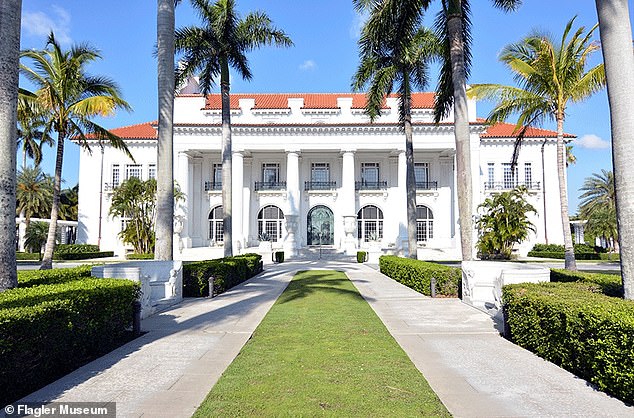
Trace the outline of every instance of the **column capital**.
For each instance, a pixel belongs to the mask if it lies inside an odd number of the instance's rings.
[[[349,154],[353,154],[353,155],[358,151],[355,149],[341,149],[340,154],[342,155]]]
[[[299,149],[286,149],[285,151],[287,155],[294,154],[298,155],[298,157],[301,153],[301,150]]]
[[[232,150],[232,155],[235,156],[239,156],[244,157],[245,151],[243,150]]]

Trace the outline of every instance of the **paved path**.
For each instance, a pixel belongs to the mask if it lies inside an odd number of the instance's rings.
[[[421,295],[366,266],[350,265],[346,273],[423,375],[451,413],[457,417],[634,417],[634,408],[591,388],[587,382],[511,343],[500,336],[492,320],[485,314],[454,299],[432,299]]]

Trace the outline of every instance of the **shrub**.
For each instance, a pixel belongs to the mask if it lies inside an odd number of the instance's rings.
[[[73,254],[82,253],[93,253],[100,252],[100,248],[96,245],[88,244],[58,244],[55,248],[55,254],[62,254],[75,253]]]
[[[64,283],[8,290],[0,294],[0,384],[4,388],[0,397],[0,404],[8,404],[32,392],[115,348],[129,339],[132,335],[128,330],[132,324],[133,304],[139,293],[139,285],[131,281],[111,279],[83,279],[78,275]]]
[[[16,254],[16,260],[31,261],[39,261],[40,259],[40,254],[38,253],[18,252]]]
[[[18,271],[18,288],[25,288],[42,285],[57,284],[64,283],[90,277],[92,265],[83,265],[78,267],[61,269],[43,270]]]
[[[144,254],[138,253],[132,253],[126,255],[126,259],[131,260],[153,260],[155,256],[154,255],[153,253]]]
[[[368,253],[365,251],[358,251],[357,254],[357,262],[359,263],[363,263],[367,261],[368,257]]]
[[[282,251],[278,251],[274,252],[274,260],[276,263],[280,263],[284,262],[284,252]]]
[[[599,286],[592,283],[556,283],[528,284],[504,285],[503,292],[504,310],[508,338],[515,343],[595,384],[598,388],[629,403],[634,403],[634,306],[633,302],[606,296],[600,293]]]
[[[95,252],[91,253],[87,252],[73,253],[64,253],[60,254],[58,253],[54,254],[54,260],[81,260],[95,258],[114,257],[114,251],[104,251],[102,252]]]
[[[564,259],[564,246],[557,244],[535,244],[532,250],[527,255],[530,257],[536,257],[549,258]],[[580,260],[597,260],[601,259],[600,255],[595,250],[595,248],[587,244],[574,244],[575,259]]]
[[[261,256],[257,254],[246,254],[241,256],[231,257],[213,260],[190,263],[183,266],[183,295],[186,297],[205,297],[209,296],[209,277],[214,277],[213,287],[215,296],[224,292],[228,289],[247,280],[261,271],[262,267]]]
[[[603,293],[608,296],[619,297],[623,298],[623,292],[621,276],[619,275],[591,273],[558,269],[551,269],[550,278],[551,282],[575,282],[592,283],[598,285]]]
[[[380,272],[420,293],[430,296],[431,292],[430,286],[432,277],[436,278],[436,293],[439,295],[458,297],[462,274],[461,269],[445,266],[435,263],[392,256],[381,256],[379,259]]]
[[[601,260],[606,261],[620,261],[620,254],[618,253],[600,253],[599,255]]]

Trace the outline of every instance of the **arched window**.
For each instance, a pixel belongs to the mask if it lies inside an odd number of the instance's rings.
[[[258,235],[261,241],[267,238],[272,241],[280,241],[282,238],[284,215],[281,209],[273,205],[269,205],[261,209],[258,215]]]
[[[224,215],[222,206],[217,206],[211,210],[208,218],[209,220],[209,228],[208,239],[215,242],[219,243],[223,242],[224,238],[223,229],[223,219]]]
[[[418,242],[425,242],[433,238],[433,215],[431,210],[427,207],[423,205],[418,205],[416,208],[416,218],[417,228],[416,236]]]
[[[383,213],[377,206],[368,205],[359,210],[358,215],[358,238],[365,242],[382,240],[383,236]]]

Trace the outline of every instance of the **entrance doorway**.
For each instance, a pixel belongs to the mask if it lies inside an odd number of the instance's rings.
[[[327,206],[319,205],[314,207],[309,211],[307,219],[307,245],[334,245],[334,218],[333,213]]]

